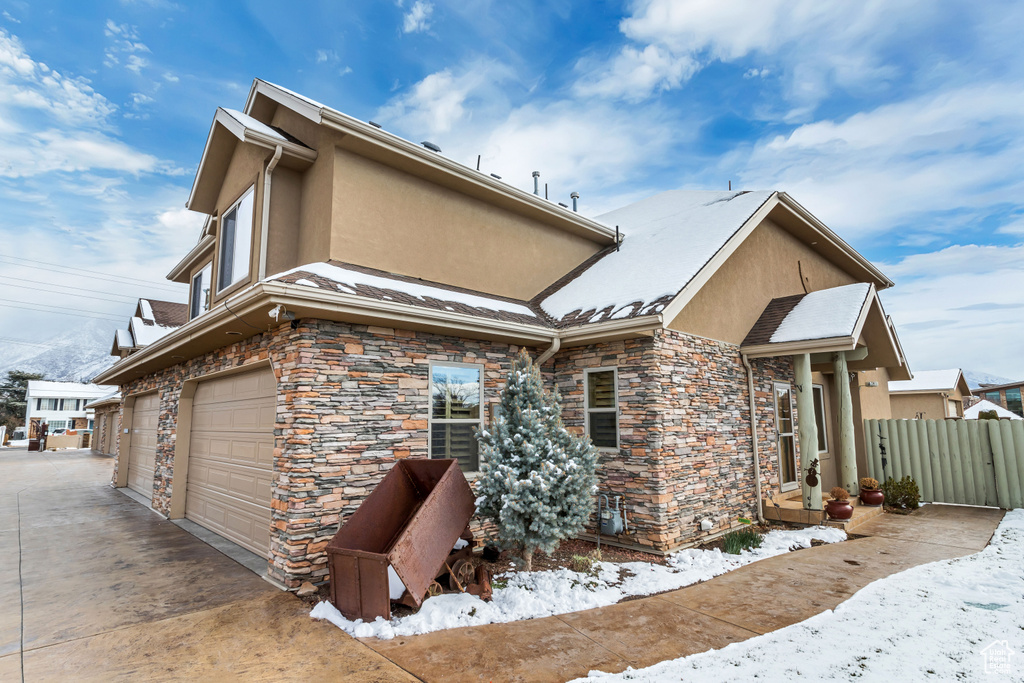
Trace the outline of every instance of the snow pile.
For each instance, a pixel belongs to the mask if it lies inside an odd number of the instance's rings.
[[[29,442],[29,439],[16,440],[12,439],[8,441],[7,445],[2,447],[16,448],[27,447]]]
[[[980,412],[986,411],[995,411],[998,417],[1019,420],[1023,418],[999,405],[984,399],[964,410],[964,418],[978,420]]]
[[[512,573],[496,577],[498,581],[507,579],[507,586],[494,589],[492,602],[487,602],[468,594],[447,594],[428,598],[416,614],[387,621],[380,618],[371,623],[347,620],[330,602],[320,602],[310,613],[310,617],[327,620],[354,636],[387,639],[453,628],[508,622],[556,615],[615,604],[626,597],[647,595],[673,590],[715,577],[756,561],[801,548],[810,547],[812,538],[832,544],[847,539],[844,531],[825,526],[798,530],[775,530],[765,535],[760,548],[737,555],[724,554],[719,550],[684,550],[669,557],[670,566],[639,562],[617,564],[595,561],[595,573],[586,574],[564,569],[525,573]]]
[[[811,292],[805,295],[793,309],[786,316],[772,335],[770,342],[776,343],[849,336],[853,333],[870,290],[870,285],[866,283],[857,283],[849,285]]]
[[[691,680],[709,681],[784,680],[845,681],[855,677],[867,680],[1008,680],[1024,671],[1022,625],[1024,621],[1024,510],[1016,509],[1006,514],[988,547],[974,555],[919,566],[872,583],[832,611],[826,611],[803,622],[727,647],[613,675],[595,671],[585,680],[661,682]],[[991,645],[998,650],[1002,643],[1017,654],[1010,659],[1010,677],[986,673],[984,650]]]

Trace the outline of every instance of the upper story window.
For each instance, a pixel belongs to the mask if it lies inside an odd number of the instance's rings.
[[[478,444],[475,431],[482,426],[482,365],[437,364],[430,367],[431,408],[430,413],[430,458],[457,459],[462,470],[468,472],[479,471]]]
[[[190,309],[190,319],[194,319],[208,310],[210,306],[211,290],[211,280],[212,264],[208,264],[193,276],[191,286]]]
[[[254,207],[254,196],[253,187],[250,187],[240,199],[229,209],[224,214],[220,221],[218,241],[219,245],[218,276],[217,291],[221,292],[249,275]]]
[[[53,398],[36,398],[36,409],[41,410],[56,411],[60,409],[59,399]]]
[[[613,368],[585,369],[586,397],[586,430],[594,446],[601,448],[618,448],[617,371]]]

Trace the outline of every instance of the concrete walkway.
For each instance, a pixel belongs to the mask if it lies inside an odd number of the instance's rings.
[[[290,680],[403,681],[416,680],[393,664],[330,625],[309,619],[306,606],[291,594],[282,592],[202,541],[109,486],[113,460],[82,450],[30,453],[23,449],[0,449],[0,681],[220,680]]]
[[[0,681],[93,680],[153,680],[538,681],[563,681],[594,670],[619,671],[718,647],[792,624],[839,604],[867,583],[918,564],[968,554],[984,548],[1003,514],[997,510],[929,505],[911,517],[883,515],[855,530],[870,537],[770,558],[696,586],[600,609],[516,623],[451,630],[388,641],[354,640],[333,626],[308,619],[308,609],[294,596],[280,591],[229,558],[123,494],[108,487],[113,460],[81,451],[30,454],[23,449],[0,449]]]
[[[586,675],[592,669],[617,672],[716,648],[797,623],[841,603],[870,582],[920,564],[975,553],[986,546],[1003,515],[1002,510],[930,505],[909,516],[883,515],[863,524],[855,533],[866,537],[762,560],[709,581],[661,595],[620,603],[609,607],[529,621],[452,630],[385,641],[363,639],[367,645],[425,681],[562,681]]]

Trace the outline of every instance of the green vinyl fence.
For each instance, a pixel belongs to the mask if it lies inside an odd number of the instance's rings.
[[[1006,509],[1024,507],[1024,420],[864,420],[869,474],[881,482],[890,477],[897,479],[909,475],[916,481],[923,501],[995,506]]]

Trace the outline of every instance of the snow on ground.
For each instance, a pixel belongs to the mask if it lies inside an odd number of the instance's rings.
[[[27,439],[18,440],[10,439],[5,447],[15,448],[26,447],[28,446],[29,440]]]
[[[516,621],[567,613],[614,604],[629,596],[649,595],[676,589],[715,577],[756,561],[810,546],[812,538],[833,544],[847,539],[844,531],[826,527],[814,527],[805,529],[772,531],[765,535],[760,548],[737,555],[726,554],[718,550],[684,550],[669,556],[669,566],[641,562],[621,563],[595,562],[595,573],[586,574],[564,569],[523,573],[510,573],[494,577],[499,582],[506,579],[508,585],[494,590],[492,601],[487,602],[468,594],[449,594],[428,598],[417,613],[388,621],[381,618],[369,623],[348,620],[329,602],[320,602],[310,613],[310,617],[327,620],[354,636],[390,639],[399,636],[421,634],[446,629]]]
[[[982,680],[1024,680],[1024,517],[1024,508],[1008,512],[985,550],[970,556],[922,565],[871,583],[844,603],[800,623],[726,647],[615,675],[592,671],[587,681],[627,681],[654,683],[674,681],[845,681],[849,679],[917,681]],[[1009,674],[987,673],[984,650],[994,643],[993,650],[1010,647]]]

